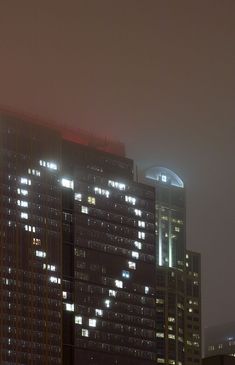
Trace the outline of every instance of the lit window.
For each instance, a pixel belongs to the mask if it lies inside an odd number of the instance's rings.
[[[161,181],[163,182],[167,182],[167,176],[165,175],[161,175]]]
[[[136,198],[129,196],[125,196],[125,201],[132,204],[133,205],[137,204],[136,203]]]
[[[24,189],[17,189],[17,193],[23,195],[23,196],[27,196],[28,195],[28,191]]]
[[[108,308],[110,308],[110,305],[111,301],[107,299],[106,301],[105,299],[105,306]]]
[[[65,307],[66,311],[74,312],[74,304],[66,303],[65,302]]]
[[[23,184],[27,185],[31,185],[31,180],[26,178],[21,177],[23,178],[20,179],[20,183]]]
[[[40,166],[46,167],[46,161],[40,160],[39,162]]]
[[[148,294],[150,289],[149,288],[148,286],[145,286],[145,294]]]
[[[128,267],[131,269],[135,270],[136,268],[136,263],[131,261],[128,261]]]
[[[49,279],[51,283],[61,284],[61,279],[53,276],[52,275]]]
[[[168,334],[168,338],[171,339],[175,339],[175,335],[171,334]]]
[[[122,191],[126,189],[126,185],[124,183],[120,183],[116,181],[109,180],[108,183],[109,186],[116,188]]]
[[[157,358],[157,363],[162,363],[160,364],[165,363],[165,359],[161,358]]]
[[[35,176],[40,176],[40,171],[34,169],[30,170],[32,169],[28,169],[28,174],[37,175]]]
[[[178,232],[180,232],[180,228],[179,227],[175,227],[175,231]]]
[[[95,194],[97,194],[107,197],[105,198],[109,198],[110,194],[110,192],[108,190],[102,189],[98,187],[95,187],[94,190]]]
[[[56,170],[58,169],[57,164],[53,162],[47,162],[47,166],[49,169]]]
[[[135,214],[136,216],[140,216],[141,218],[142,214],[141,210],[137,209],[134,209]]]
[[[77,324],[81,325],[82,323],[82,317],[80,316],[75,316],[75,324]]]
[[[111,296],[115,297],[117,293],[116,292],[115,290],[109,290],[109,296]]]
[[[89,326],[92,327],[96,327],[96,319],[89,319]]]
[[[26,201],[18,200],[17,203],[19,206],[27,208],[28,206],[28,202]]]
[[[138,226],[144,228],[145,228],[145,222],[143,221],[138,221]]]
[[[139,253],[135,251],[132,251],[132,257],[138,259],[139,257]]]
[[[88,203],[94,205],[96,204],[96,200],[95,197],[88,196]]]
[[[25,230],[31,232],[36,232],[36,228],[34,226],[26,225],[25,226]]]
[[[129,271],[123,270],[122,273],[122,277],[125,278],[130,278],[130,274]]]
[[[156,336],[158,338],[164,338],[164,333],[158,333],[157,331]]]
[[[168,317],[168,322],[175,322],[175,318],[173,317]]]
[[[85,214],[88,214],[88,207],[85,206],[81,206],[81,212]]]
[[[42,160],[39,161],[40,166],[46,167],[53,170],[57,170],[58,168],[57,164],[56,163]]]
[[[67,299],[67,292],[65,291],[63,291],[62,294],[63,299]]]
[[[141,239],[145,239],[145,232],[140,232],[139,230],[138,234],[138,238]]]
[[[89,331],[86,329],[82,329],[82,336],[85,337],[89,337]]]
[[[74,195],[74,199],[77,201],[82,201],[82,194],[80,193],[75,193]]]
[[[63,187],[71,189],[74,189],[74,182],[75,181],[71,180],[65,178],[62,178],[61,183]]]
[[[164,304],[164,299],[156,299],[156,304]]]
[[[22,212],[21,213],[21,218],[24,219],[28,219],[28,213]]]
[[[116,287],[121,288],[123,288],[123,282],[119,280],[115,280],[115,283]]]
[[[41,240],[36,238],[33,238],[33,245],[41,245]]]
[[[99,309],[95,309],[95,314],[98,316],[102,316],[103,314],[103,310]]]
[[[138,241],[134,241],[134,243],[135,247],[137,247],[140,251],[142,247],[142,243]]]
[[[36,256],[39,257],[45,258],[46,256],[46,252],[42,251],[40,251],[36,250]]]
[[[194,311],[192,310],[194,309],[190,308],[187,310],[191,313]]]

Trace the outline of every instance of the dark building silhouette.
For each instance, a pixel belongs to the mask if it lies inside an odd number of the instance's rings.
[[[235,358],[231,356],[225,355],[219,355],[215,356],[209,357],[203,359],[202,361],[202,365],[234,365],[235,363]]]
[[[199,363],[200,347],[200,255],[185,251],[185,203],[183,187],[172,184],[177,175],[171,175],[171,183],[162,175],[162,182],[156,186],[135,182],[133,175],[133,161],[123,156],[124,150],[122,144],[91,138],[84,133],[81,139],[72,133],[20,117],[3,114],[0,119],[0,205],[1,274],[0,321],[0,363],[4,365],[25,364],[104,365],[149,365],[159,363],[174,365]]]

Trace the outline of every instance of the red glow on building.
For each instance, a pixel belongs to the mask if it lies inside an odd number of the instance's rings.
[[[29,123],[49,128],[55,131],[65,140],[84,145],[106,152],[114,154],[120,156],[125,156],[125,147],[123,143],[111,139],[98,136],[79,128],[72,128],[64,126],[59,125],[53,121],[49,121],[38,119],[37,117],[28,115],[29,114],[20,113],[6,109],[0,108],[0,115],[21,119]]]

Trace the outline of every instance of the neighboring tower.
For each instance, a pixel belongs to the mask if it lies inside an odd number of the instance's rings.
[[[229,323],[205,328],[205,356],[211,357],[217,355],[226,355],[235,356],[235,322],[231,322]]]
[[[186,256],[186,286],[185,327],[185,337],[186,341],[185,343],[186,365],[192,365],[196,363],[200,363],[201,357],[201,259],[200,254],[192,251],[187,251]]]
[[[164,267],[184,269],[185,255],[186,244],[185,243],[185,194],[184,185],[181,179],[173,172],[166,168],[160,167],[154,167],[147,170],[146,176],[148,182],[153,181],[155,186],[156,192],[156,250],[157,248],[156,255],[157,263],[159,267]]]
[[[195,337],[193,343],[200,343],[200,334],[201,330],[200,321],[200,311],[195,326],[198,327],[193,333],[188,329],[189,323],[188,303],[191,303],[191,296],[188,300],[187,289],[187,280],[191,280],[191,274],[189,274],[189,263],[185,261],[189,256],[186,252],[186,234],[185,230],[186,224],[185,219],[186,211],[184,182],[172,171],[163,167],[154,167],[147,170],[145,175],[148,182],[155,186],[156,196],[155,208],[156,220],[155,226],[156,240],[156,308],[157,344],[156,348],[157,354],[157,363],[173,365],[188,365],[188,358],[190,359],[188,352],[191,340],[191,335]],[[198,296],[193,292],[198,299],[193,298],[195,303],[197,301],[200,309],[200,283],[199,278],[194,278],[192,285],[197,281]],[[193,359],[196,364],[200,363],[200,344],[196,349]],[[200,261],[199,254],[197,257]]]

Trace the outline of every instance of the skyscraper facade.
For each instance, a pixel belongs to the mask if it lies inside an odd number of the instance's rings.
[[[1,274],[0,321],[0,363],[4,365],[49,364],[75,365],[79,364],[98,365],[106,363],[112,365],[149,365],[159,363],[175,365],[187,364],[187,336],[196,341],[187,326],[191,319],[185,317],[186,311],[194,307],[197,300],[200,306],[200,281],[191,267],[191,254],[186,253],[185,234],[185,203],[183,183],[175,174],[166,169],[158,170],[154,185],[136,182],[133,176],[133,161],[123,156],[124,149],[122,145],[91,138],[85,134],[77,135],[68,131],[3,113],[0,119],[0,215],[0,270]],[[198,292],[191,288],[198,280]],[[200,312],[196,313],[191,322],[200,317]],[[198,363],[197,358],[192,358],[194,363]],[[200,322],[198,332],[200,337]]]
[[[200,364],[201,360],[201,337],[200,284],[200,255],[186,250],[186,213],[185,190],[183,181],[172,171],[163,167],[152,167],[146,171],[145,179],[155,187],[155,211],[156,217],[155,228],[156,250],[156,341],[157,363],[169,364],[173,365],[178,364]]]

